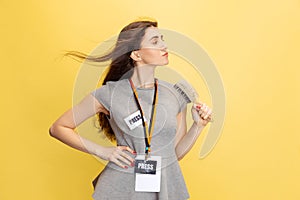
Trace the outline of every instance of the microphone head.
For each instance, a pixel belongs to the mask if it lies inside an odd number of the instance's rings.
[[[177,92],[183,96],[187,103],[194,102],[194,103],[196,102],[198,98],[198,94],[194,88],[186,81],[184,80],[180,80],[180,81],[176,83],[173,87],[175,88]]]

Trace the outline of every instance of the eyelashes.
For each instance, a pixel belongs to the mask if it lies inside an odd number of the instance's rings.
[[[157,39],[152,42],[153,45],[157,45],[159,41]],[[164,38],[162,37],[161,36],[161,41],[164,42],[165,42]]]

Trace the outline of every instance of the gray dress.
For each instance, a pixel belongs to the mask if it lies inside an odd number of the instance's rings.
[[[135,181],[134,168],[122,169],[110,161],[101,173],[97,182],[93,196],[95,200],[187,200],[189,196],[177,159],[174,147],[177,121],[176,118],[177,114],[185,108],[188,102],[174,89],[172,84],[159,80],[158,83],[158,98],[156,119],[151,144],[151,155],[157,155],[162,157],[161,187],[160,192],[135,192]],[[110,113],[109,122],[116,136],[117,141],[117,145],[124,146],[128,146],[137,152],[137,154],[144,154],[145,149],[144,132],[143,126],[141,125],[132,130],[129,129],[124,119],[131,114],[138,110],[128,78],[115,82],[107,82],[105,85],[91,93]],[[148,122],[151,113],[154,90],[153,88],[137,88],[140,103],[145,114],[146,119]],[[129,152],[128,155],[133,156]]]

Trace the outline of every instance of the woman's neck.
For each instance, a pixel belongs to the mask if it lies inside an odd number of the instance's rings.
[[[145,65],[143,66],[138,66],[134,67],[134,71],[132,76],[131,79],[135,86],[135,87],[144,88],[149,88],[154,86],[154,77],[155,67],[153,66],[149,66]]]

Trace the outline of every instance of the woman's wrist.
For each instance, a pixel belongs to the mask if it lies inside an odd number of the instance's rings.
[[[81,138],[81,142],[84,147],[86,151],[86,152],[90,154],[98,157],[102,159],[105,159],[103,158],[104,156],[104,147],[94,142],[82,137],[79,138]]]
[[[206,126],[204,125],[199,121],[198,122],[194,121],[193,123],[193,127],[194,126],[198,128],[203,128]]]
[[[93,153],[92,151],[92,154],[104,160],[107,160],[108,159],[105,151],[105,147],[98,145],[95,149]]]

